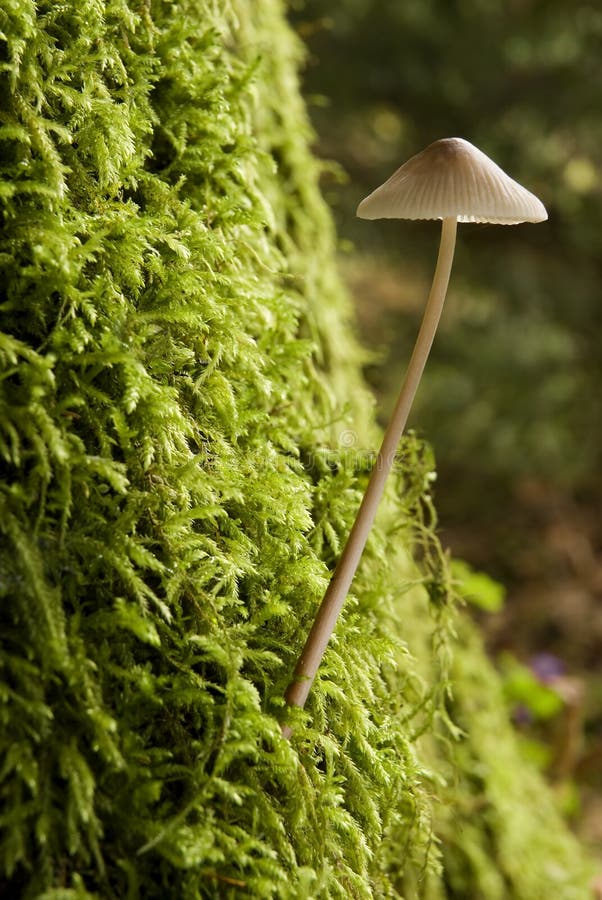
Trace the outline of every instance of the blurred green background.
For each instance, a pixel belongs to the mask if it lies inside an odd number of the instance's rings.
[[[308,50],[304,89],[318,138],[317,153],[334,164],[325,171],[323,186],[336,216],[341,243],[341,268],[357,301],[361,338],[374,355],[365,373],[375,390],[383,424],[394,402],[419,323],[437,253],[439,226],[434,222],[366,221],[355,219],[356,204],[406,160],[438,137],[466,137],[544,201],[550,215],[547,223],[514,227],[461,225],[450,290],[442,322],[410,423],[434,445],[438,469],[436,499],[443,542],[458,556],[504,585],[508,596],[501,612],[490,615],[478,610],[492,653],[508,671],[509,696],[527,749],[547,770],[565,807],[586,839],[602,847],[602,473],[602,352],[602,5],[598,3],[513,0],[299,0],[291,4],[291,19]],[[537,683],[557,692],[561,702],[551,715],[538,715]],[[529,687],[520,696],[515,691],[518,670],[534,674]]]

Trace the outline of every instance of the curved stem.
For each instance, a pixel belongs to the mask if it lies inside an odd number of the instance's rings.
[[[397,447],[405,426],[432,344],[441,314],[449,280],[456,240],[457,220],[453,217],[443,218],[440,246],[433,282],[416,342],[399,396],[386,431],[360,507],[346,544],[332,577],[296,666],[293,677],[285,693],[286,703],[291,706],[303,707],[347,594],[362,554],[382,496],[386,480],[395,458]],[[290,726],[282,726],[284,737],[290,737]]]

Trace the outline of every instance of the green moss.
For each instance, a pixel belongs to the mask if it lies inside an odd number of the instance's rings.
[[[591,896],[584,881],[577,877],[574,867],[582,852],[575,840],[565,833],[561,819],[549,790],[522,757],[513,731],[501,718],[504,701],[500,681],[484,654],[478,634],[468,622],[462,621],[455,654],[453,718],[465,731],[465,737],[450,756],[454,773],[461,773],[460,782],[448,797],[449,802],[438,829],[448,847],[444,853],[446,871],[455,896],[471,895],[489,898],[519,898],[523,900],[551,895],[575,900]]]
[[[335,272],[333,227],[318,191],[319,166],[308,151],[310,136],[294,73],[301,53],[276,0],[230,3],[10,0],[0,11],[0,309],[0,455],[1,459],[0,656],[0,867],[5,895],[29,897],[415,897],[432,885],[443,896],[442,856],[433,833],[433,796],[445,794],[451,743],[430,738],[444,712],[452,645],[446,566],[432,532],[429,451],[408,437],[395,484],[292,746],[280,737],[281,694],[357,504],[367,460],[343,449],[351,430],[361,445],[374,430],[349,321],[349,305]],[[490,790],[500,860],[514,852],[501,838],[506,798]],[[582,884],[581,857],[562,858],[566,878]],[[534,854],[532,865],[544,872],[548,843]],[[409,560],[412,546],[423,548],[421,574]],[[508,772],[513,796],[519,798],[521,772]],[[556,843],[574,846],[555,819]]]

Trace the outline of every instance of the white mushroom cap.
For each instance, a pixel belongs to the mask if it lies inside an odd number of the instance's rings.
[[[455,217],[461,222],[485,222],[499,224],[517,224],[523,222],[541,222],[548,218],[546,209],[538,198],[511,178],[486,155],[466,140],[459,138],[447,138],[435,142],[403,164],[392,176],[359,204],[357,216],[367,219],[385,218],[436,219]]]

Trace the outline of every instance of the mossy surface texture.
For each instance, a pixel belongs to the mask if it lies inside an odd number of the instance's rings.
[[[454,635],[445,561],[432,534],[431,453],[418,440],[406,438],[387,502],[308,705],[289,745],[279,734],[283,691],[357,506],[370,459],[358,451],[375,434],[345,296],[335,272],[333,227],[317,189],[318,173],[295,76],[300,51],[277,0],[181,2],[4,0],[0,12],[0,825],[0,897],[15,898],[273,898],[464,897],[577,898],[586,896],[584,862],[537,777],[523,772],[480,644],[461,618]],[[444,724],[446,703],[465,736]],[[419,569],[411,562],[413,546],[421,548]]]

